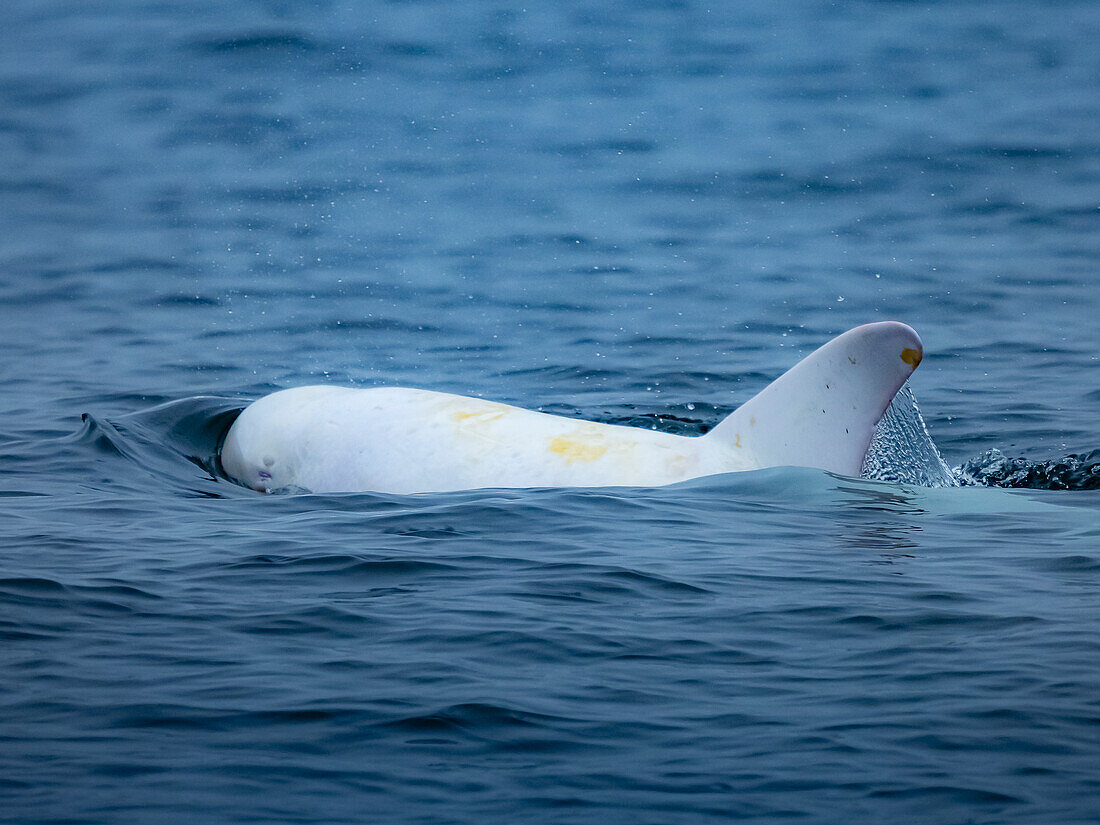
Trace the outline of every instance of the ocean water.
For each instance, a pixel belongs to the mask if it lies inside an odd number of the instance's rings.
[[[1100,817],[1100,137],[1100,7],[1091,2],[573,2],[525,7],[497,2],[210,2],[7,0],[0,19],[0,820],[16,823],[624,823],[1093,823]],[[926,358],[911,383],[932,440],[966,486],[941,488],[785,467],[709,478],[661,489],[493,490],[421,495],[256,495],[218,474],[218,438],[247,401],[279,388],[315,383],[414,386],[481,396],[550,412],[684,433],[702,433],[812,349],[854,325],[893,317],[921,332]]]

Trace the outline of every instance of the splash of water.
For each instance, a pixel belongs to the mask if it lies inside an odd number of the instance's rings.
[[[927,487],[952,487],[961,486],[962,481],[946,464],[931,438],[911,390],[906,384],[897,394],[875,428],[861,471],[861,477],[878,480],[914,484]]]
[[[971,459],[957,469],[957,473],[968,482],[985,486],[1055,490],[1100,490],[1100,448],[1084,454],[1071,454],[1062,458],[1036,462],[1008,457],[998,449],[992,449]]]
[[[1100,490],[1100,449],[1043,461],[1008,457],[998,449],[991,449],[952,469],[944,461],[931,438],[912,393],[907,384],[897,395],[876,427],[861,472],[864,478],[936,487],[976,486],[1049,490]]]

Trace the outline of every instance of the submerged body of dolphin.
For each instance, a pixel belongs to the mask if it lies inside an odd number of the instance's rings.
[[[816,350],[702,436],[692,437],[562,417],[479,399],[417,389],[393,388],[353,389],[319,386],[284,390],[257,400],[241,413],[226,436],[221,455],[222,466],[231,478],[260,492],[296,487],[314,492],[365,491],[407,493],[470,489],[578,486],[659,486],[707,475],[788,465],[811,467],[858,476],[877,421],[923,357],[920,339],[910,327],[897,322],[879,322],[852,329]]]

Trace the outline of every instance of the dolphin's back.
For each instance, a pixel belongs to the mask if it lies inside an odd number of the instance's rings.
[[[227,435],[220,458],[226,473],[238,482],[261,491],[296,487],[315,492],[364,491],[411,493],[496,487],[659,486],[705,475],[783,465],[802,465],[857,476],[876,422],[920,359],[920,341],[909,327],[892,321],[859,327],[824,345],[702,437],[691,437],[551,415],[491,401],[424,390],[400,388],[354,389],[320,386],[284,390],[257,400],[241,413]]]
[[[285,390],[260,399],[244,411],[228,433],[222,452],[223,467],[232,478],[261,491],[294,486],[317,492],[360,490],[403,493],[499,487],[599,486],[622,485],[657,486],[708,473],[700,461],[700,439],[551,415],[486,400],[416,389],[396,388],[351,389],[319,386]]]

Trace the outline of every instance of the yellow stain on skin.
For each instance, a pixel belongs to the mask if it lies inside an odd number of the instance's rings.
[[[741,439],[740,433],[737,433],[734,442],[734,446],[738,448],[742,448]]]
[[[494,421],[504,416],[505,411],[483,411],[479,412],[456,412],[452,414],[452,418],[456,423],[460,423],[468,419],[477,417],[482,422]]]
[[[666,465],[668,473],[672,476],[679,478],[687,476],[687,469],[688,461],[687,457],[681,454],[675,454],[668,459]]]
[[[455,433],[457,437],[465,441],[473,439],[475,443],[480,443],[482,451],[491,451],[504,446],[504,442],[493,436],[497,434],[493,426],[486,426],[506,416],[509,409],[490,409],[472,412],[464,411],[455,411],[450,413],[450,418],[455,424]]]
[[[903,362],[915,369],[921,362],[922,358],[922,354],[920,351],[910,348],[904,348],[901,353],[900,357]]]
[[[549,452],[559,455],[569,464],[580,462],[586,463],[596,461],[606,454],[608,448],[604,445],[588,444],[565,437],[560,436],[552,439],[548,447]]]

